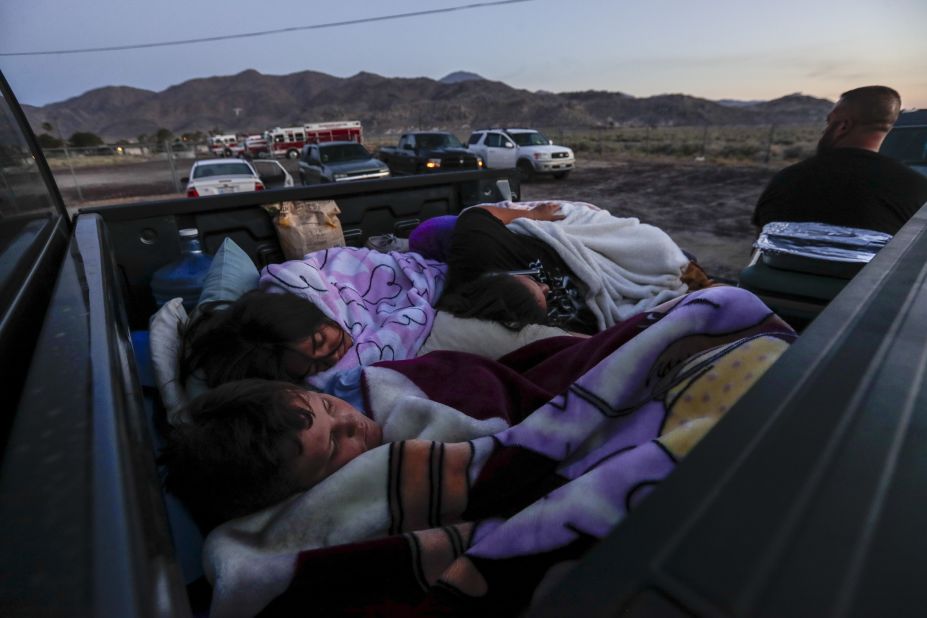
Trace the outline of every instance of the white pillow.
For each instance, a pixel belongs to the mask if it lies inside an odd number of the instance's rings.
[[[179,378],[179,371],[182,342],[181,332],[188,319],[182,298],[174,298],[166,303],[152,316],[149,326],[149,336],[151,357],[156,383],[170,423],[175,424],[180,421],[178,417],[179,411],[189,401]]]

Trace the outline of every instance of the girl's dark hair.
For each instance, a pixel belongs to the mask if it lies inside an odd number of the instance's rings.
[[[276,503],[304,489],[294,481],[288,464],[302,449],[297,434],[312,423],[311,415],[293,404],[294,398],[302,390],[291,383],[252,379],[225,384],[196,398],[187,405],[188,422],[170,429],[158,460],[166,469],[165,488],[179,498],[190,510],[197,523],[207,530],[229,519],[249,514]]]
[[[273,380],[297,381],[304,376],[294,376],[286,371],[286,358],[293,353],[292,344],[313,336],[322,325],[330,321],[313,303],[293,294],[264,292],[252,289],[233,303],[220,302],[203,305],[184,331],[180,375],[182,382],[192,375],[202,378],[209,387],[244,378],[261,378]]]
[[[547,322],[547,314],[527,288],[513,276],[506,273],[493,271],[484,273],[475,279],[459,285],[444,293],[436,307],[462,318],[476,318],[498,322],[512,330],[519,330],[529,324],[543,324]]]

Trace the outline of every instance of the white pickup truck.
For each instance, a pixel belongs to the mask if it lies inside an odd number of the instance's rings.
[[[483,159],[487,168],[517,168],[523,179],[529,179],[536,174],[552,174],[554,178],[563,179],[574,169],[575,161],[573,152],[570,148],[554,145],[548,138],[538,131],[532,129],[514,128],[494,128],[474,131],[468,141],[468,148]]]

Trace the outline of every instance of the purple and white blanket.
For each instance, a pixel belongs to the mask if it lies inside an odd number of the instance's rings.
[[[354,340],[353,348],[330,370],[306,378],[312,386],[322,389],[340,372],[360,366],[368,366],[380,361],[404,359],[414,357],[431,331],[435,313],[433,305],[443,290],[446,278],[446,265],[411,253],[390,252],[386,254],[367,249],[336,247],[308,254],[303,259],[268,265],[262,271],[259,286],[261,290],[295,294],[309,300],[348,332]]]
[[[530,604],[537,590],[577,559],[633,509],[787,348],[795,333],[748,291],[723,286],[688,294],[634,320],[584,341],[543,341],[507,356],[496,367],[484,359],[479,367],[463,369],[444,397],[448,367],[424,367],[441,353],[411,361],[382,364],[364,371],[373,418],[385,423],[407,411],[427,420],[429,405],[436,416],[454,412],[447,404],[486,387],[496,395],[478,400],[467,416],[520,419],[527,401],[538,407],[519,423],[488,436],[472,435],[443,442],[433,423],[425,423],[428,439],[407,435],[364,454],[309,491],[259,513],[221,525],[207,537],[204,559],[207,576],[214,585],[213,616],[243,616],[263,611],[275,615],[514,615]],[[548,360],[529,353],[548,346],[561,346]],[[563,372],[583,372],[563,389]],[[508,374],[517,368],[530,379],[523,383]]]

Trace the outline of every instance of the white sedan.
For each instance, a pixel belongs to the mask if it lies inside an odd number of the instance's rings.
[[[244,160],[228,159],[211,159],[194,162],[188,179],[184,179],[187,184],[186,197],[196,197],[229,193],[265,190],[265,186],[258,174],[249,162]]]

